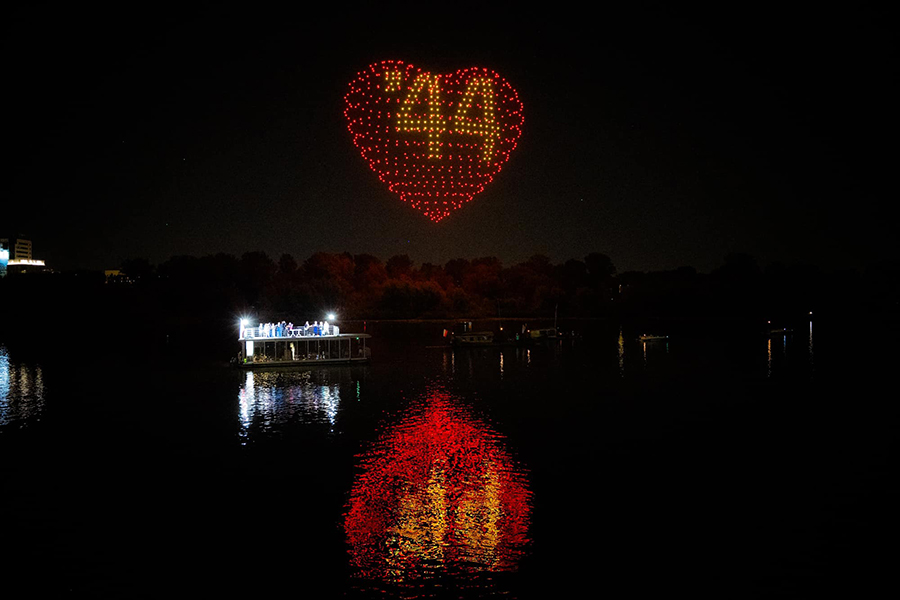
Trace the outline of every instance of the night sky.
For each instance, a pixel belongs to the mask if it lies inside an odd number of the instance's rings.
[[[597,251],[609,254],[619,271],[669,269],[687,265],[709,272],[731,252],[749,252],[763,266],[772,261],[814,263],[823,268],[860,267],[879,258],[897,258],[895,209],[897,50],[892,16],[855,6],[838,13],[772,10],[747,4],[744,12],[624,12],[544,5],[531,13],[514,4],[505,10],[455,3],[430,12],[422,4],[380,5],[377,9],[336,8],[331,14],[270,12],[250,16],[213,7],[189,14],[37,9],[6,14],[4,29],[5,172],[0,230],[32,237],[36,256],[58,270],[115,268],[123,259],[143,256],[157,264],[174,255],[264,250],[274,258],[287,251],[301,261],[316,251],[409,255],[418,263],[494,255],[510,265],[539,252],[558,262]],[[354,148],[343,115],[343,98],[358,70],[383,59],[402,60],[440,73],[478,65],[495,70],[515,86],[524,105],[524,132],[506,167],[476,200],[437,225],[401,202],[380,183]]]

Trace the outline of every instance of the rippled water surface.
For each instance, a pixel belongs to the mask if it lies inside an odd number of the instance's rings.
[[[27,427],[30,423],[39,421],[44,407],[44,386],[42,369],[39,364],[20,364],[10,361],[8,352],[4,346],[0,346],[0,428],[9,427]]]
[[[97,347],[83,364],[18,344],[0,345],[0,475],[5,571],[0,589],[25,594],[150,597],[165,595],[239,593],[252,597],[542,598],[607,595],[629,597],[683,590],[727,597],[793,595],[815,589],[864,589],[893,567],[876,542],[892,532],[887,519],[897,499],[895,468],[896,411],[879,390],[891,371],[890,354],[825,321],[803,321],[778,334],[736,323],[564,324],[581,335],[558,344],[454,350],[440,347],[443,323],[370,324],[374,361],[368,366],[242,371],[199,361],[188,353],[177,361],[137,360]],[[667,334],[669,339],[639,342],[640,333]]]
[[[430,587],[448,574],[457,575],[515,571],[528,545],[531,503],[527,471],[506,452],[504,437],[473,416],[461,400],[437,389],[427,392],[410,407],[404,416],[391,422],[372,445],[359,457],[360,471],[353,483],[344,522],[354,573],[364,589],[368,583],[387,584],[390,588],[418,593],[426,581]]]

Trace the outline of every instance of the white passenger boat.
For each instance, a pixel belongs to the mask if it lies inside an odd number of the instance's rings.
[[[276,335],[262,327],[246,327],[242,325],[239,336],[241,346],[237,358],[237,366],[244,368],[255,368],[284,366],[317,365],[333,363],[347,364],[369,362],[371,353],[366,341],[372,337],[364,333],[332,333],[338,328],[332,328],[330,335],[314,334],[302,327],[281,331]]]

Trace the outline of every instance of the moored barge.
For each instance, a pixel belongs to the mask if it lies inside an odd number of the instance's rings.
[[[302,327],[283,331],[279,331],[277,335],[262,327],[247,327],[242,323],[239,339],[240,343],[240,350],[237,357],[237,366],[244,368],[256,368],[288,366],[317,365],[333,363],[346,364],[367,363],[370,359],[371,353],[367,343],[371,336],[364,333],[343,333],[315,334]]]

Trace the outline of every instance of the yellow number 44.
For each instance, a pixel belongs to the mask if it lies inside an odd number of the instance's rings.
[[[441,112],[439,77],[427,73],[421,73],[415,79],[397,115],[397,131],[424,133],[428,135],[428,158],[439,158],[441,154],[441,135],[449,130]],[[494,94],[491,79],[474,77],[467,82],[467,87],[452,119],[452,133],[482,136],[483,142],[482,159],[487,162],[493,157],[495,143],[499,138],[499,128],[496,124]],[[413,113],[413,107],[420,103],[420,94],[427,92],[428,115],[421,116]],[[482,118],[470,118],[468,114],[479,94],[481,98]]]
[[[469,81],[466,89],[453,120],[454,125],[453,129],[454,133],[483,136],[483,146],[482,159],[486,162],[491,160],[496,142],[499,138],[499,128],[496,123],[495,116],[494,94],[491,80],[486,78],[472,77]],[[481,107],[483,115],[481,119],[469,118],[467,114],[471,108],[477,95],[481,95],[482,99]]]
[[[422,73],[415,78],[397,116],[397,130],[402,131],[426,133],[428,137],[428,158],[434,158],[440,157],[440,135],[447,129],[440,113],[440,90],[438,77],[427,73]],[[419,95],[427,88],[428,97],[428,113],[424,118],[412,113],[413,106],[419,103]]]

